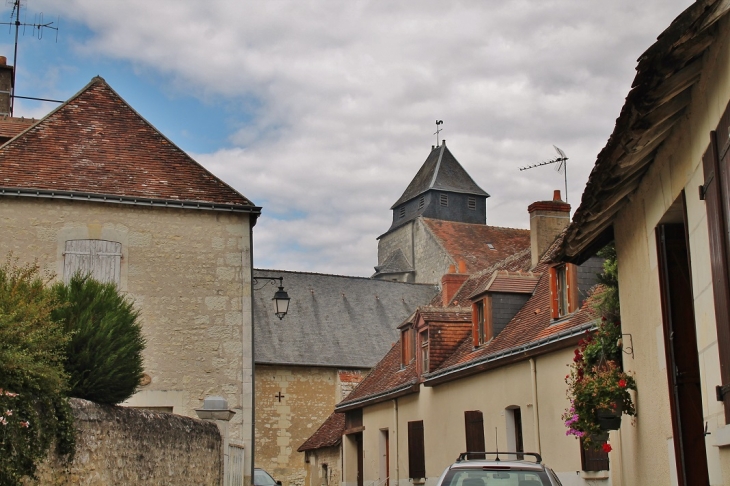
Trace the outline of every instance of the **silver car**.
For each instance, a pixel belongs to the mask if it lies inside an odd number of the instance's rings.
[[[562,486],[555,473],[549,468],[543,464],[541,456],[536,453],[518,452],[465,452],[460,455],[456,462],[447,468],[443,473],[435,486]],[[534,458],[534,460],[525,460],[525,455]]]

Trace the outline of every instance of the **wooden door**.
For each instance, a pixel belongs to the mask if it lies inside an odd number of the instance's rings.
[[[357,446],[357,486],[363,486],[364,483],[363,478],[364,471],[363,458],[363,436],[362,432],[360,432],[355,434],[355,439]]]

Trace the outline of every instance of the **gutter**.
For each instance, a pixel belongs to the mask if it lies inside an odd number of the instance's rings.
[[[491,355],[486,356],[474,361],[453,366],[425,376],[424,386],[435,386],[455,379],[473,375],[498,367],[569,346],[576,343],[585,332],[596,329],[597,325],[597,319],[584,324],[525,345],[516,346]]]
[[[420,383],[417,381],[412,381],[399,387],[377,394],[368,396],[348,402],[339,403],[335,408],[335,412],[344,412],[361,408],[365,406],[383,402],[396,398],[414,393],[418,393],[420,389]]]
[[[0,187],[0,196],[20,196],[53,199],[78,200],[83,201],[161,207],[208,210],[228,212],[247,213],[254,215],[254,225],[256,219],[261,212],[262,207],[233,204],[227,204],[192,201],[160,199],[100,194],[83,192],[50,190]]]

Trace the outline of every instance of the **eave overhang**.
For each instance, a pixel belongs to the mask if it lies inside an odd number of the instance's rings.
[[[565,348],[576,345],[584,335],[586,331],[596,330],[597,321],[594,321],[569,329],[527,344],[514,347],[465,363],[452,366],[424,376],[423,386],[435,386],[461,378],[481,373],[486,371]]]
[[[396,398],[416,393],[418,393],[420,389],[420,383],[417,381],[410,381],[410,382],[395,388],[376,394],[364,397],[347,402],[342,402],[335,407],[335,412],[344,412],[387,401]]]
[[[684,117],[692,98],[692,88],[700,79],[703,66],[703,55],[717,37],[716,22],[730,10],[730,0],[698,0],[677,17],[658,39],[638,60],[637,73],[613,132],[604,148],[598,155],[578,208],[568,229],[562,246],[557,257],[564,261],[580,263],[596,252],[609,237],[613,222],[618,212],[628,203],[655,159],[656,153],[677,123]]]

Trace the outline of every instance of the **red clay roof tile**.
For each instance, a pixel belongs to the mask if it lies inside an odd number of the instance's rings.
[[[326,447],[334,447],[339,445],[345,429],[345,414],[341,413],[333,412],[318,429],[315,433],[306,440],[296,451],[301,452]]]

